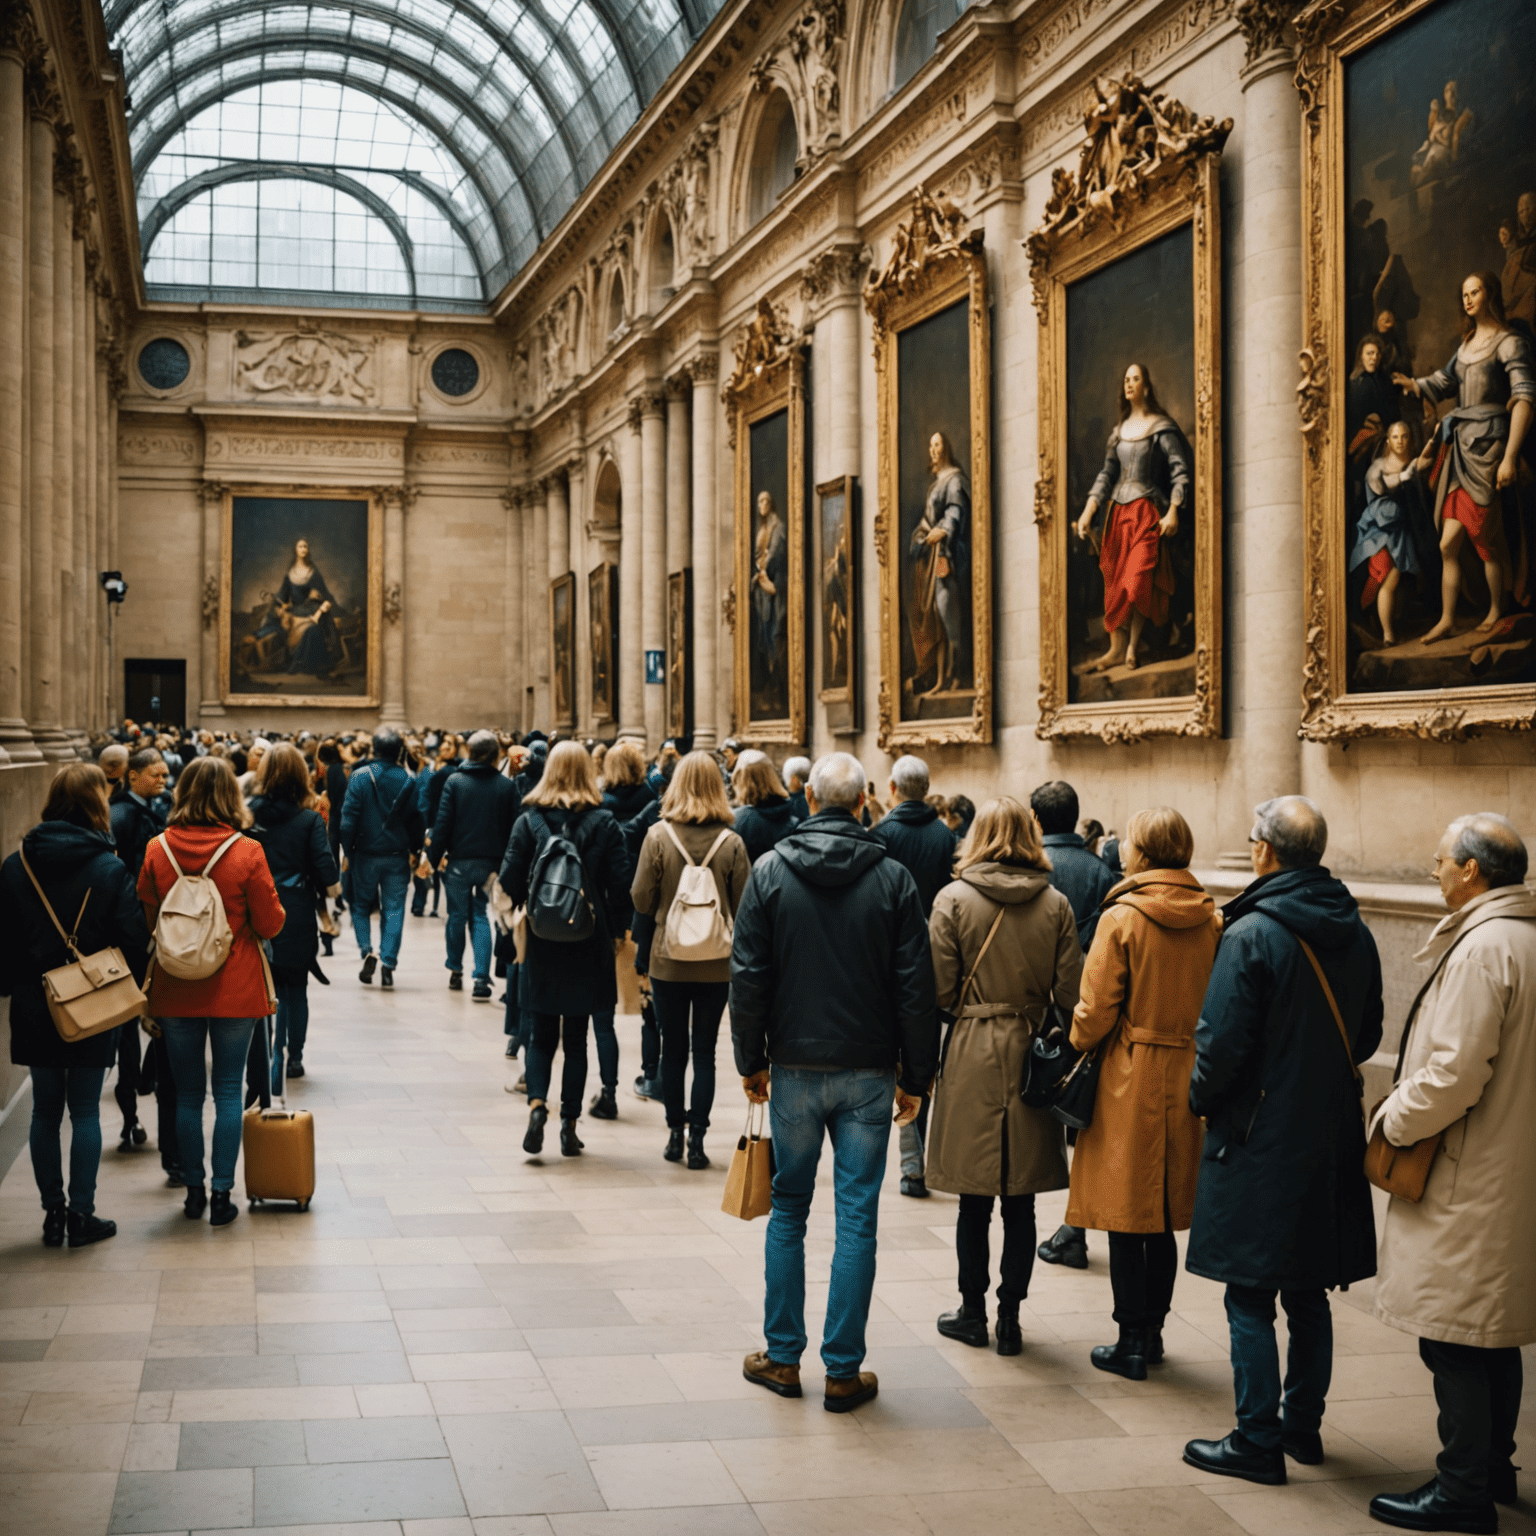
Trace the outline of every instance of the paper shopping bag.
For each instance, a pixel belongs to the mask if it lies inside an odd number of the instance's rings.
[[[726,1214],[748,1221],[770,1213],[773,1166],[772,1138],[762,1135],[762,1106],[749,1103],[745,1132],[740,1137],[728,1172],[721,1209]],[[753,1130],[753,1110],[758,1111],[757,1130]]]

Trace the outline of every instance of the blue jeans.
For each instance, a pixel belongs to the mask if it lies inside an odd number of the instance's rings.
[[[201,1187],[205,1181],[203,1106],[207,1091],[206,1046],[211,1045],[214,1116],[211,1189],[231,1191],[242,1131],[242,1078],[255,1022],[252,1018],[162,1018],[161,1022],[177,1091],[177,1135],[183,1171],[188,1187]]]
[[[1277,1342],[1274,1329],[1276,1289],[1228,1286],[1225,1295],[1235,1387],[1237,1428],[1252,1445],[1265,1450],[1279,1447],[1282,1433],[1282,1389]],[[1281,1290],[1277,1294],[1287,1316],[1289,1343],[1283,1402],[1283,1432],[1316,1433],[1320,1427],[1331,1377],[1333,1346],[1331,1315],[1326,1290]]]
[[[273,1094],[282,1094],[285,1071],[285,1050],[289,1061],[302,1061],[306,1041],[309,1015],[306,976],[295,982],[277,982],[275,986],[278,1005],[276,1013],[272,1051],[271,1090]]]
[[[890,1070],[852,1069],[827,1072],[773,1067],[769,1117],[775,1154],[771,1213],[765,1239],[765,1334],[768,1356],[778,1364],[798,1364],[806,1346],[804,1241],[824,1132],[832,1143],[836,1220],[836,1236],[821,1353],[828,1376],[845,1379],[857,1375],[865,1356],[865,1331],[875,1275],[878,1202],[893,1115],[895,1078]]]
[[[94,1210],[94,1194],[102,1147],[99,1103],[107,1069],[98,1067],[60,1068],[33,1066],[30,1071],[34,1099],[30,1127],[30,1150],[34,1174],[45,1210],[65,1203],[61,1142],[62,1122],[67,1103],[71,1123],[71,1137],[68,1206],[71,1211],[90,1215]]]
[[[619,1046],[615,1026],[615,1013],[594,1013],[591,1018],[593,1041],[599,1069],[600,1083],[604,1089],[613,1090],[617,1088],[619,1061]]]
[[[379,952],[382,965],[391,970],[397,967],[407,899],[410,886],[410,863],[406,853],[360,854],[351,861],[353,888],[350,903],[354,932],[360,951],[365,954],[373,952],[370,911],[375,898],[379,902],[381,931]]]
[[[444,875],[448,909],[446,928],[446,966],[452,972],[462,972],[466,923],[469,927],[474,959],[474,980],[489,982],[492,957],[492,939],[487,900],[483,885],[494,866],[489,860],[451,861]]]

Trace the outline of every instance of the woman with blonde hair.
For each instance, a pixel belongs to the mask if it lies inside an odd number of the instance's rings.
[[[655,918],[655,933],[649,961],[652,994],[662,1041],[660,1068],[669,1134],[664,1157],[673,1163],[683,1159],[685,1127],[688,1132],[687,1166],[696,1170],[710,1166],[703,1145],[715,1093],[715,1059],[718,1031],[729,990],[731,932],[752,866],[746,846],[736,831],[719,770],[711,754],[695,750],[679,762],[661,806],[661,820],[645,835],[631,892],[635,912]],[[706,937],[690,930],[686,955],[674,952],[684,939],[683,911],[688,910],[688,930],[711,927]],[[685,1113],[684,1086],[691,1043],[693,1061],[692,1094]],[[688,869],[707,869],[714,886],[686,877]],[[674,913],[681,889],[690,906]],[[715,920],[712,925],[708,899],[712,894]]]
[[[559,839],[573,848],[581,864],[583,897],[591,913],[590,933],[573,941],[539,937],[530,914],[526,959],[521,967],[519,1003],[530,1025],[525,1072],[531,1119],[522,1145],[530,1155],[541,1152],[555,1045],[564,1046],[560,1111],[562,1156],[578,1156],[584,1145],[575,1133],[587,1080],[587,1020],[595,1013],[613,1013],[618,1002],[613,956],[622,943],[629,921],[627,866],[618,824],[603,804],[591,758],[580,742],[562,741],[551,750],[537,785],[523,798],[523,811],[514,824],[499,879],[514,906],[528,906],[530,894],[539,895],[545,853]]]
[[[234,941],[222,966],[208,977],[187,981],[155,966],[149,993],[149,1013],[161,1022],[177,1092],[177,1133],[186,1185],[185,1215],[198,1220],[207,1207],[212,1226],[228,1225],[239,1213],[231,1198],[235,1165],[241,1142],[241,1078],[254,1028],[270,1012],[266,973],[258,943],[278,936],[286,918],[261,845],[242,833],[252,823],[230,762],[210,755],[190,763],[178,780],[166,832],[151,842],[137,885],[152,930],[160,907],[180,875],[206,873],[218,889]],[[205,1187],[203,1107],[208,1088],[205,1050],[211,1047],[215,1121],[212,1148],[211,1202]]]
[[[1187,1107],[1195,1054],[1194,1038],[1221,928],[1213,901],[1189,871],[1194,836],[1179,811],[1158,807],[1131,816],[1121,845],[1127,874],[1107,893],[1087,962],[1070,1035],[1075,1049],[1103,1051],[1092,1123],[1076,1140],[1066,1221],[1073,1226],[1107,1231],[1118,1343],[1092,1349],[1093,1366],[1135,1380],[1145,1379],[1148,1365],[1163,1360],[1162,1328],[1171,1303],[1177,1267],[1176,1231],[1190,1228],[1203,1138],[1201,1123]]]
[[[792,802],[770,759],[763,755],[750,761],[742,754],[732,775],[732,786],[738,805],[735,815],[735,828],[745,845],[753,863],[795,829],[801,819],[795,814]]]
[[[1004,1234],[997,1299],[996,1336],[998,1354],[1016,1355],[1023,1349],[1018,1309],[1028,1293],[1035,1251],[1035,1194],[1068,1186],[1062,1127],[1046,1112],[1025,1106],[1019,1092],[1026,1051],[1053,1006],[1067,1013],[1077,1004],[1082,957],[1070,902],[1050,884],[1051,865],[1031,810],[1011,797],[985,802],[956,854],[956,877],[935,899],[929,926],[939,1007],[956,1018],[934,1092],[925,1181],[932,1188],[960,1195],[956,1237],[961,1306],[937,1319],[938,1332],[978,1348],[988,1341],[989,1233],[994,1197],[1000,1202]]]

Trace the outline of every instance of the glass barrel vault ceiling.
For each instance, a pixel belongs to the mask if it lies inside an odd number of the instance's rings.
[[[129,121],[147,285],[151,298],[475,309],[494,296],[551,230],[713,16],[718,0],[219,0],[107,0],[107,31],[123,54],[131,102]]]

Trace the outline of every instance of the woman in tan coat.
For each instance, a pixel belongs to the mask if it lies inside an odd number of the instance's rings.
[[[1073,1022],[1070,1043],[1082,1052],[1104,1045],[1093,1123],[1076,1138],[1067,1223],[1108,1232],[1118,1343],[1092,1349],[1094,1366],[1138,1381],[1163,1358],[1161,1331],[1172,1297],[1177,1267],[1176,1232],[1191,1225],[1203,1134],[1201,1122],[1188,1110],[1189,1086],[1195,1058],[1194,1035],[1216,950],[1221,924],[1210,897],[1187,868],[1193,851],[1193,832],[1176,809],[1142,810],[1130,819],[1121,847],[1127,876],[1105,898]]]
[[[687,1166],[697,1170],[711,1165],[703,1147],[715,1091],[715,1057],[719,1025],[729,992],[731,928],[747,884],[752,862],[742,839],[733,829],[733,818],[718,767],[710,753],[690,752],[678,765],[661,806],[661,820],[649,829],[641,848],[631,892],[635,912],[656,919],[648,972],[661,1040],[660,1070],[670,1139],[663,1157],[674,1162],[683,1160],[684,1129],[688,1130]],[[668,921],[686,868],[706,865],[713,879],[720,917],[719,954],[713,958],[682,958],[671,952]],[[693,1091],[685,1112],[684,1084],[692,1036]]]
[[[1035,1247],[1034,1194],[1068,1185],[1061,1126],[1047,1113],[1026,1107],[1019,1094],[1025,1054],[1052,1003],[1067,1014],[1077,1002],[1082,957],[1070,903],[1050,883],[1051,866],[1031,811],[1010,797],[985,803],[956,855],[956,879],[938,893],[929,923],[939,1007],[955,1017],[934,1096],[925,1172],[929,1187],[960,1195],[956,1237],[961,1307],[937,1320],[940,1333],[978,1348],[987,1345],[986,1295],[989,1285],[989,1230],[994,1197],[1000,1198],[1004,1231],[996,1327],[998,1354],[1015,1355],[1023,1348],[1017,1312],[1028,1291]]]

